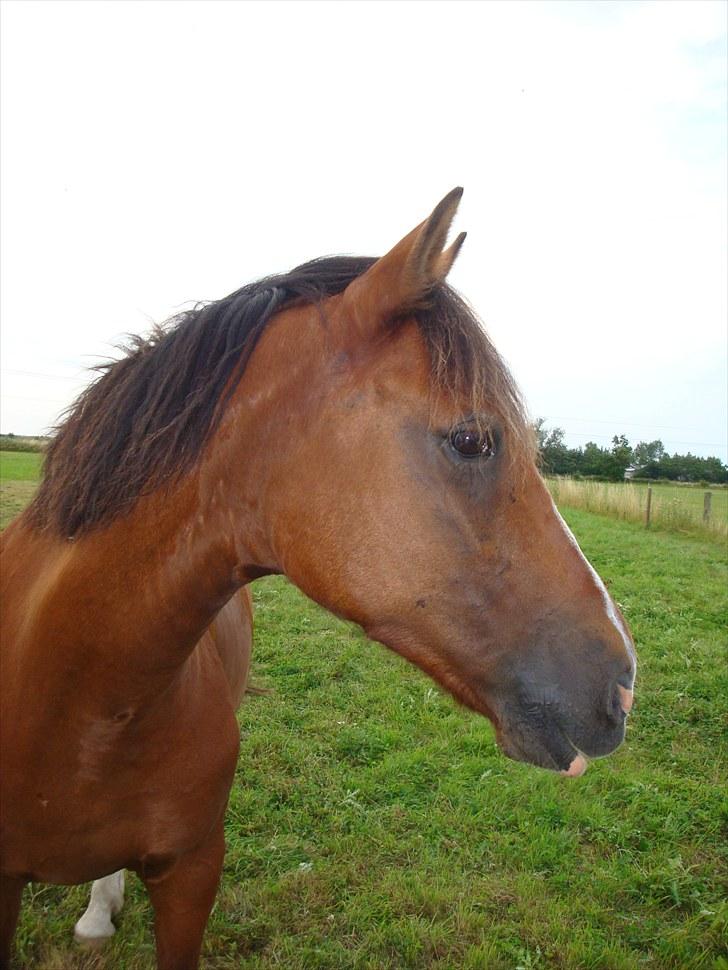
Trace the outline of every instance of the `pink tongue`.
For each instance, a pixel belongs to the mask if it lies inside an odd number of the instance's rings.
[[[586,758],[579,753],[573,760],[567,770],[563,770],[559,773],[565,777],[577,777],[582,775],[586,770],[588,763]]]

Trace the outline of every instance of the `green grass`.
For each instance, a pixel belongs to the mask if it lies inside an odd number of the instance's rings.
[[[29,502],[36,488],[41,469],[42,455],[38,453],[0,451],[0,528],[4,528]]]
[[[13,481],[34,481],[39,479],[43,454],[35,452],[0,451],[0,481],[4,482]]]
[[[203,966],[217,970],[438,968],[452,970],[514,970],[518,968],[728,970],[728,884],[725,707],[728,685],[726,649],[728,571],[723,550],[715,543],[668,533],[648,533],[638,525],[566,509],[566,518],[633,625],[639,653],[637,698],[626,742],[614,756],[592,764],[584,777],[573,782],[505,759],[496,749],[491,728],[484,720],[459,708],[419,672],[318,608],[279,577],[256,582],[255,680],[274,689],[272,696],[250,698],[241,709],[242,751],[227,818],[228,849],[222,888],[206,936]],[[87,888],[30,887],[17,936],[19,965],[32,970],[139,970],[153,966],[151,915],[141,884],[132,876],[118,933],[101,954],[83,954],[71,941],[72,926],[87,902]]]

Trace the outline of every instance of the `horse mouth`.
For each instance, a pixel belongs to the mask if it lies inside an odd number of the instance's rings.
[[[530,731],[525,732],[514,727],[499,727],[496,733],[497,743],[505,755],[512,760],[523,762],[557,772],[565,777],[580,777],[588,766],[588,758],[573,743],[563,730],[556,728],[541,736],[536,736]]]

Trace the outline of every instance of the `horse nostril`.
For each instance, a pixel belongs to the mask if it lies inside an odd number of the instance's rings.
[[[621,677],[616,682],[609,693],[608,712],[608,718],[617,725],[623,724],[633,705],[633,691],[631,687],[625,687]],[[632,683],[631,677],[626,683]]]
[[[625,714],[629,714],[633,704],[634,695],[632,690],[624,687],[620,684],[617,685],[621,708]]]

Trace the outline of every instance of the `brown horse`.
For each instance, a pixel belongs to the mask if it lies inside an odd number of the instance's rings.
[[[147,885],[154,911],[158,966],[168,969],[197,967],[202,936],[219,880],[223,854],[223,817],[239,748],[235,709],[247,663],[249,617],[240,600],[229,632],[244,631],[239,655],[203,632],[242,586],[265,574],[283,573],[313,599],[417,664],[464,703],[490,718],[507,755],[573,775],[582,773],[588,756],[610,753],[623,738],[634,678],[634,650],[625,622],[556,511],[535,466],[532,436],[509,373],[467,306],[444,282],[465,235],[443,248],[462,190],[453,190],[425,220],[380,260],[331,257],[262,281],[178,318],[116,363],[84,393],[49,448],[44,479],[34,502],[3,536],[2,803],[2,939],[6,964],[23,887],[30,880],[74,884],[130,867]]]

